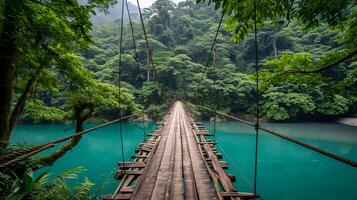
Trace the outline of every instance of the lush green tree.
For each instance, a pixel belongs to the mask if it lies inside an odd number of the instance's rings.
[[[110,112],[114,109],[119,109],[119,101],[121,107],[124,111],[124,113],[135,112],[139,109],[137,105],[134,100],[134,96],[130,93],[124,88],[118,88],[114,85],[106,83],[102,83],[97,81],[88,81],[84,87],[78,85],[74,90],[70,91],[64,92],[66,104],[65,106],[66,110],[71,110],[68,114],[70,119],[74,121],[76,125],[76,133],[83,131],[83,126],[85,121],[95,116],[99,117],[99,113],[106,112]],[[39,164],[47,166],[48,165],[52,165],[56,160],[62,156],[68,151],[73,148],[78,144],[82,137],[81,135],[74,137],[67,143],[59,149],[54,152],[39,159]]]
[[[292,93],[274,92],[274,88],[264,96],[266,102],[263,107],[264,112],[265,112],[267,117],[276,120],[284,120],[289,119],[295,117],[299,114],[304,113],[313,113],[316,107],[314,102],[308,94],[300,93]]]
[[[80,5],[76,0],[70,0],[65,2],[56,0],[52,1],[22,0],[4,0],[1,6],[2,10],[0,20],[0,58],[2,65],[0,73],[0,96],[2,96],[0,103],[0,139],[3,147],[8,144],[11,131],[24,108],[27,101],[34,88],[42,70],[53,65],[52,60],[57,60],[61,51],[66,50],[74,49],[87,46],[91,37],[89,33],[91,25],[89,19],[90,13],[94,13],[94,8],[106,8],[115,1],[113,0],[99,0],[89,1],[87,5]],[[26,86],[18,100],[13,110],[11,108],[12,99],[17,79],[25,78],[30,77],[27,82]],[[18,78],[19,74],[23,75]]]
[[[45,105],[43,101],[36,99],[35,100],[31,100],[26,104],[23,116],[21,116],[25,119],[33,120],[34,122],[38,121],[40,122],[44,121],[59,122],[64,120],[65,118],[66,112],[61,109],[53,106],[49,106]]]

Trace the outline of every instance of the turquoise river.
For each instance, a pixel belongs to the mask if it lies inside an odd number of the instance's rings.
[[[265,133],[261,133],[259,139],[259,152],[257,190],[264,200],[316,200],[320,199],[329,200],[357,200],[357,169],[331,159],[289,142]],[[72,168],[82,165],[86,170],[78,177],[81,181],[87,176],[95,185],[92,190],[93,194],[101,195],[113,192],[118,183],[113,178],[118,162],[122,160],[120,148],[120,139],[118,123],[95,131],[83,137],[79,144],[59,160],[52,166],[41,170],[37,174],[45,171],[55,175]],[[236,185],[239,191],[250,192],[253,181],[255,137],[253,128],[236,122],[218,122],[217,127],[216,139],[218,143],[218,149],[223,155],[223,159],[229,163],[229,172],[237,176]],[[263,125],[278,131],[355,161],[357,160],[357,127],[328,123],[287,123],[281,124],[276,123]],[[11,136],[12,143],[25,143],[40,144],[72,133],[74,129],[71,125],[55,124],[45,125],[18,125]],[[126,161],[134,152],[134,148],[143,140],[143,131],[141,123],[123,123],[125,156]],[[154,123],[149,123],[146,128],[152,132],[155,128]],[[213,127],[211,123],[204,123],[210,132]],[[94,124],[87,124],[86,128],[94,126]]]

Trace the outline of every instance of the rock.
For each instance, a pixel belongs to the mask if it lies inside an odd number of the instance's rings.
[[[337,122],[345,125],[353,126],[357,126],[357,118],[355,117],[351,117],[349,118],[341,118],[337,120]]]

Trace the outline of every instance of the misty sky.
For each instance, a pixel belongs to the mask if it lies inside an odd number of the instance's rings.
[[[144,8],[152,6],[150,5],[152,4],[157,0],[139,0],[140,6]],[[137,5],[137,1],[135,0],[127,0],[130,2],[134,4],[135,5]],[[185,0],[171,0],[177,4],[179,2],[183,1]]]

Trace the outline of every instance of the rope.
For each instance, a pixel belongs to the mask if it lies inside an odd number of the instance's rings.
[[[68,140],[78,136],[81,136],[88,133],[98,129],[112,124],[131,117],[135,115],[136,114],[132,114],[121,118],[122,119],[117,119],[85,130],[80,132],[75,133],[71,135],[54,140],[51,141],[45,144],[37,146],[37,147],[30,148],[24,151],[25,150],[20,150],[0,157],[0,168],[4,168],[11,165],[15,164],[22,160],[38,153],[42,151],[50,148],[55,146],[56,144],[61,143]]]
[[[151,53],[149,44],[146,31],[143,18],[140,5],[139,0],[137,0],[137,2],[140,18],[141,23],[144,34],[144,36],[145,40],[149,58],[149,60],[152,66],[154,73],[154,81],[156,78],[156,71],[154,63],[152,58],[152,54]],[[150,67],[149,63],[148,66],[149,67]]]
[[[210,49],[210,54],[209,52],[208,58],[205,65],[204,70],[201,75],[201,78],[199,80],[199,84],[197,84],[196,89],[194,96],[194,101],[195,105],[197,105],[197,101],[198,87],[200,86],[205,74],[209,64],[211,57],[213,51],[216,44],[217,39],[218,35],[223,19],[225,13],[223,12],[222,11],[222,15],[220,19],[219,24],[214,37],[212,45]]]
[[[139,81],[141,82],[140,93],[141,97],[143,97],[143,79],[141,79],[141,73],[142,75],[140,68],[138,60],[138,57],[136,43],[135,38],[134,31],[132,23],[131,16],[130,14],[127,0],[125,1],[126,5],[126,8],[128,15],[129,22],[132,36],[134,52],[134,59],[136,63],[137,69],[139,76]],[[144,113],[145,107],[145,102],[143,101],[144,108],[142,114],[142,119],[143,133],[144,139],[146,138],[146,134],[145,119],[145,111]]]
[[[243,173],[240,169],[230,157],[223,149],[218,143],[216,145],[224,155],[227,159],[229,162],[229,163],[233,165],[234,169],[236,169],[248,186],[253,190],[253,186],[252,185],[249,181],[248,179]]]
[[[344,163],[353,167],[357,167],[357,162],[351,160],[335,154],[312,145],[305,143],[294,138],[274,131],[263,127],[259,127],[259,129],[264,131],[268,133],[299,145],[316,152],[323,155],[331,158],[340,162]],[[243,123],[253,127],[255,127],[255,124],[251,122],[232,116],[221,112],[217,111],[217,114]],[[196,106],[212,112],[214,112],[214,110],[210,108],[204,106],[196,105]]]
[[[257,192],[256,193],[257,182],[257,174],[258,160],[258,156],[259,136],[259,89],[259,76],[258,57],[258,51],[257,32],[257,18],[256,20],[257,11],[256,13],[257,7],[256,9],[257,5],[256,0],[254,0],[254,33],[255,53],[255,66],[256,86],[256,118],[255,129],[256,133],[255,144],[255,155],[254,174],[254,185],[253,192],[256,196]]]
[[[118,98],[119,114],[119,118],[123,117],[122,116],[121,99],[122,94],[121,89],[121,83],[122,65],[123,65],[122,60],[122,55],[123,47],[122,49],[123,41],[123,32],[124,26],[123,28],[124,22],[123,24],[124,12],[124,0],[122,0],[121,19],[120,32],[120,36],[119,57],[118,76],[118,80],[119,94]],[[123,136],[122,121],[119,121],[120,138],[121,142],[121,153],[123,165],[125,165],[124,161],[125,161],[124,154],[124,145]],[[124,172],[125,170],[125,166],[124,167]]]
[[[216,89],[216,80],[217,76],[216,71],[216,49],[214,46],[213,55],[213,70],[214,74],[212,75],[214,75],[213,79],[214,91],[213,89],[214,95],[214,105],[215,103],[214,110],[215,110],[214,115],[214,128],[213,135],[214,133],[213,140],[216,141],[216,127],[217,115],[216,110],[217,112],[218,97],[218,93],[217,95],[218,91]]]

